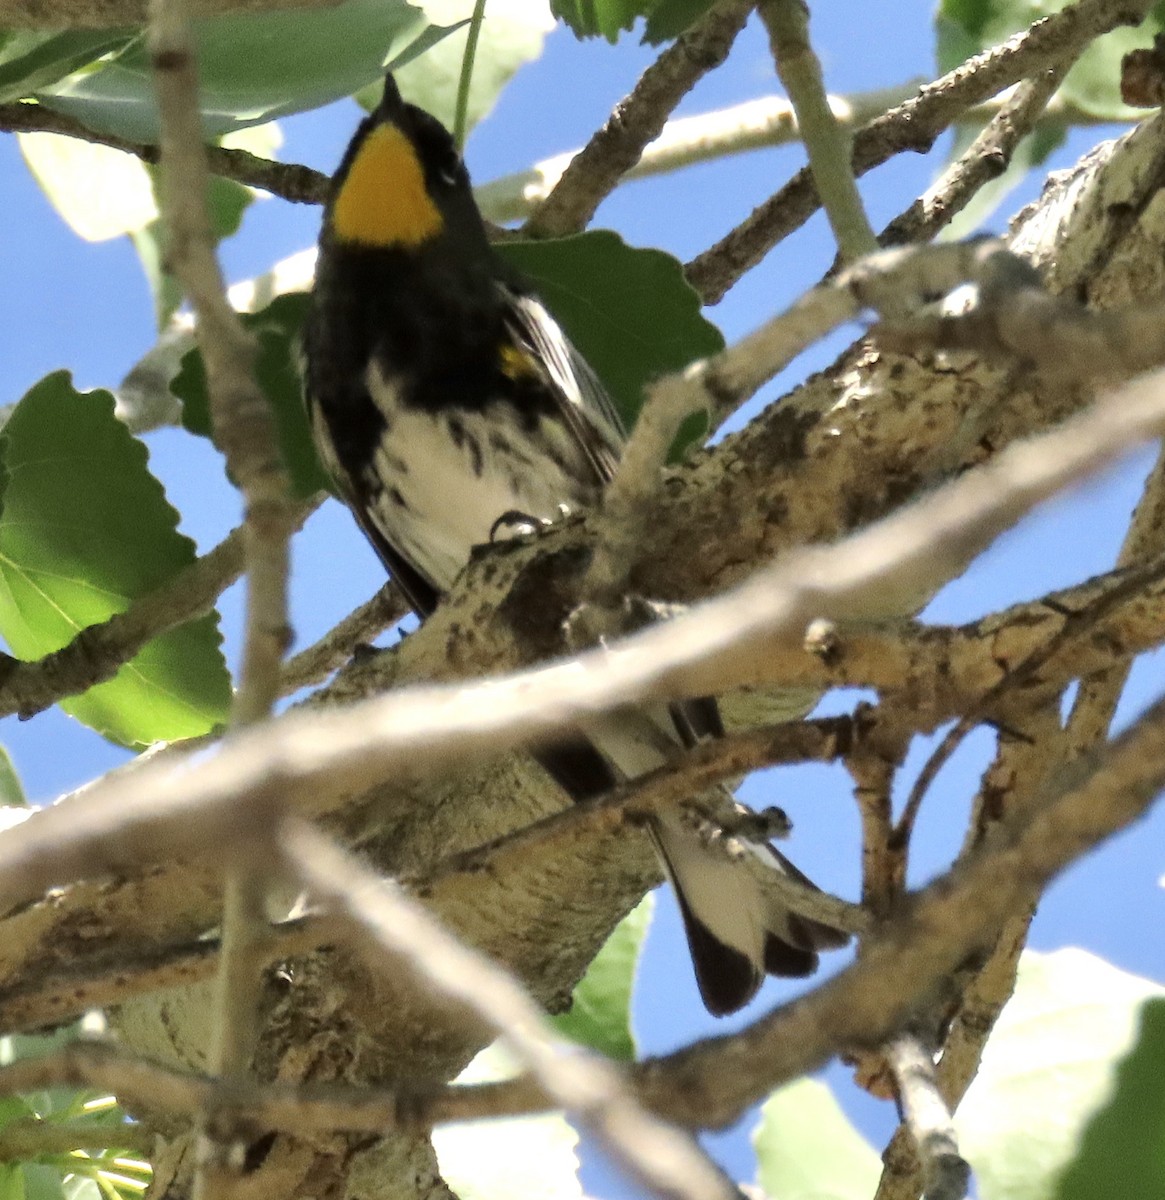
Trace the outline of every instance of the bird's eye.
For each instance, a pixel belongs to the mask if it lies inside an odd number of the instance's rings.
[[[452,189],[457,188],[462,182],[464,171],[459,157],[451,151],[441,156],[435,164],[435,174],[437,182],[446,187]]]

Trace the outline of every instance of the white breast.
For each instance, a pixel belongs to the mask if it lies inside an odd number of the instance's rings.
[[[442,591],[450,587],[467,562],[474,547],[489,541],[497,519],[508,513],[518,513],[546,523],[593,500],[588,464],[568,431],[556,422],[542,420],[532,434],[524,430],[511,404],[494,405],[486,412],[432,413],[400,405],[396,388],[372,365],[367,380],[370,393],[386,419],[386,431],[369,467],[380,485],[372,516],[388,540]]]

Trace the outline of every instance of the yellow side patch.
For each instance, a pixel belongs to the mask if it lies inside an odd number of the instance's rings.
[[[395,125],[384,124],[375,128],[364,140],[334,202],[332,214],[333,229],[340,239],[378,247],[415,246],[439,234],[443,225],[441,214],[427,193],[423,171],[413,145]]]
[[[517,380],[523,376],[530,377],[538,376],[540,372],[537,364],[527,352],[510,343],[504,343],[499,351],[500,367],[502,373],[510,379]]]

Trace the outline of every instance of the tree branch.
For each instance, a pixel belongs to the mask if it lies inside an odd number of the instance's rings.
[[[904,1026],[914,1012],[928,1004],[958,966],[1055,875],[1094,845],[1144,815],[1165,783],[1165,704],[1163,700],[1101,754],[1095,755],[1074,782],[1051,788],[1000,828],[998,838],[912,899],[907,908],[868,942],[861,959],[807,997],[786,1005],[738,1034],[706,1040],[666,1058],[643,1063],[640,1078],[644,1093],[655,1110],[679,1123],[713,1127],[729,1123],[779,1083],[817,1068],[840,1048],[885,1040]]]
[[[551,1032],[541,1011],[513,976],[449,934],[421,906],[305,824],[289,821],[280,835],[284,852],[305,885],[349,925],[358,949],[373,972],[394,975],[402,969],[420,976],[428,987],[460,1006],[502,1038],[529,1070],[545,1093],[592,1131],[629,1172],[659,1195],[685,1200],[738,1200],[738,1193],[689,1136],[662,1123],[642,1109],[612,1064],[575,1046],[569,1048]]]
[[[562,236],[586,228],[598,206],[639,159],[645,147],[660,134],[671,111],[703,75],[723,62],[753,7],[752,0],[717,0],[716,4],[659,56],[588,144],[574,158],[552,190],[524,226],[523,233],[530,237]]]
[[[8,833],[0,847],[1,894],[13,903],[32,899],[61,878],[91,875],[164,854],[167,846],[203,847],[240,828],[240,800],[269,801],[274,782],[288,804],[373,785],[388,776],[406,779],[532,740],[600,711],[644,700],[719,693],[763,681],[768,648],[780,637],[798,636],[808,622],[823,615],[839,617],[919,579],[939,579],[1041,500],[1109,460],[1136,440],[1159,435],[1165,422],[1165,394],[1151,376],[1055,432],[1009,450],[918,503],[835,545],[792,552],[736,590],[610,649],[523,676],[483,681],[470,690],[459,686],[410,689],[339,710],[299,712],[259,729],[237,733],[212,759],[174,769],[151,763],[120,782],[96,784],[66,812],[43,812]]]
[[[657,808],[682,803],[715,784],[766,767],[808,761],[833,761],[850,753],[856,741],[865,737],[878,718],[865,711],[855,718],[827,718],[815,721],[792,721],[771,727],[734,732],[684,751],[664,766],[595,799],[579,803],[473,849],[446,857],[416,876],[403,875],[401,883],[421,895],[457,875],[471,877],[484,871],[505,872],[531,856],[569,852],[571,841],[588,831],[614,833],[626,825],[639,825]],[[864,932],[869,926],[869,915],[862,909],[783,875],[771,880],[771,890],[795,910],[823,923],[852,932]]]
[[[297,164],[285,164],[262,158],[244,150],[204,145],[208,169],[216,174],[265,191],[293,203],[322,204],[326,198],[328,177],[313,169]],[[160,163],[160,147],[153,144],[136,142],[89,128],[76,119],[37,103],[27,102],[0,103],[0,130],[11,132],[48,132],[71,137],[121,150],[151,164]]]
[[[0,1094],[16,1094],[62,1086],[113,1092],[125,1106],[194,1119],[205,1114],[212,1124],[244,1124],[259,1131],[284,1130],[304,1136],[341,1131],[381,1134],[394,1130],[428,1128],[442,1123],[543,1111],[549,1106],[543,1092],[527,1078],[496,1084],[411,1088],[356,1087],[339,1085],[261,1084],[245,1080],[227,1082],[171,1068],[130,1054],[112,1043],[77,1041],[49,1055],[18,1060],[0,1067]],[[112,1131],[101,1126],[95,1135],[107,1138]]]
[[[879,117],[853,137],[853,173],[859,177],[904,150],[927,151],[935,139],[972,105],[982,103],[1008,86],[1039,73],[1120,24],[1138,24],[1150,7],[1149,0],[1132,0],[1117,7],[1109,0],[1082,0],[1034,24],[1028,30],[976,56],[921,91],[918,96]],[[687,278],[708,304],[716,304],[742,275],[758,263],[777,243],[805,222],[820,205],[809,170],[805,169],[721,240],[686,265]]]
[[[152,1134],[141,1128],[126,1123],[114,1126],[97,1125],[90,1121],[59,1122],[28,1118],[9,1122],[0,1129],[0,1162],[9,1163],[27,1162],[43,1155],[66,1155],[82,1149],[135,1151],[148,1155],[154,1150],[155,1140]]]
[[[281,694],[288,695],[304,687],[320,682],[335,670],[345,664],[361,646],[369,645],[380,633],[398,623],[411,610],[395,582],[389,581],[371,598],[343,619],[317,642],[301,651],[284,663],[281,681]]]
[[[926,1200],[964,1200],[970,1181],[970,1166],[960,1155],[950,1112],[941,1093],[932,1056],[917,1036],[907,1033],[896,1037],[887,1044],[886,1052],[895,1078],[899,1105],[921,1161]]]
[[[997,113],[959,158],[945,169],[939,179],[905,211],[888,224],[878,239],[879,245],[888,246],[929,241],[955,218],[983,187],[1006,171],[1019,144],[1035,127],[1071,65],[1086,46],[1081,44],[1072,48],[1070,58],[1060,62],[1019,84]]]
[[[853,176],[851,139],[833,115],[826,95],[820,66],[809,39],[809,14],[803,0],[761,0],[757,8],[768,32],[777,71],[796,112],[808,156],[815,189],[824,206],[843,262],[851,262],[874,251],[878,247]]]

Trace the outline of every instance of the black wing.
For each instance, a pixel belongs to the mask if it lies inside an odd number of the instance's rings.
[[[544,369],[562,418],[591,463],[599,483],[605,485],[613,478],[626,438],[624,426],[605,388],[585,359],[574,347],[540,300],[501,283],[507,304],[509,332],[519,346],[525,347]]]

